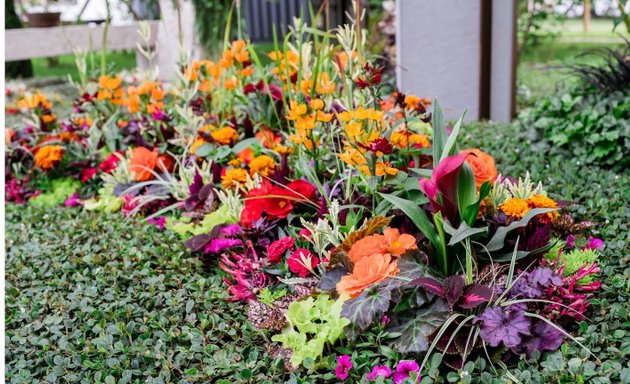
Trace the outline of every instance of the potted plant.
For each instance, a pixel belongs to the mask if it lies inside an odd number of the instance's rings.
[[[30,0],[28,9],[22,4],[22,0],[18,0],[19,5],[26,20],[31,27],[38,28],[43,28],[52,27],[60,25],[60,20],[61,12],[53,11],[49,9],[50,2],[46,0]]]

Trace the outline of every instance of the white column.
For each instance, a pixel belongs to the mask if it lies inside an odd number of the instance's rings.
[[[175,72],[182,56],[182,52],[186,53],[189,59],[198,59],[202,57],[202,51],[197,40],[197,35],[195,31],[195,11],[192,2],[187,0],[159,0],[162,18],[158,29],[157,42],[158,46],[157,57],[157,63],[159,67],[160,75],[160,79],[167,80],[171,79],[175,76]],[[175,6],[175,2],[179,3],[179,14]],[[181,31],[181,43],[180,40],[180,29]]]

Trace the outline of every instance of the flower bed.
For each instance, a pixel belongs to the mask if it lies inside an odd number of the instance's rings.
[[[179,80],[170,86],[148,78],[101,76],[97,82],[83,82],[72,118],[58,122],[50,102],[41,94],[25,94],[16,104],[30,119],[26,125],[7,131],[8,166],[7,200],[45,206],[65,205],[142,216],[155,225],[175,231],[190,251],[198,254],[207,266],[220,265],[230,300],[245,303],[250,324],[270,334],[269,355],[284,361],[284,370],[305,368],[330,372],[340,380],[388,380],[398,383],[438,374],[431,370],[441,363],[462,371],[468,362],[483,357],[499,367],[547,351],[557,350],[584,318],[591,301],[600,287],[598,258],[603,242],[589,235],[590,222],[576,222],[561,209],[570,203],[551,199],[543,185],[532,181],[529,174],[503,176],[491,155],[479,149],[458,149],[457,140],[463,124],[446,125],[438,104],[416,96],[401,94],[383,81],[380,70],[369,63],[352,27],[338,31],[339,48],[330,47],[328,34],[304,34],[311,30],[298,23],[294,39],[270,54],[272,64],[263,68],[253,47],[242,41],[232,42],[217,62],[197,61],[183,67]],[[385,365],[368,359],[376,347],[400,354],[398,361]]]

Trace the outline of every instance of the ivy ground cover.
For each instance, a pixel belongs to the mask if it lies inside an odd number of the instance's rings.
[[[83,75],[71,118],[59,120],[46,96],[32,91],[16,97],[15,113],[25,114],[25,124],[7,130],[7,199],[28,208],[10,207],[8,221],[34,235],[9,241],[8,334],[8,374],[13,381],[192,382],[196,381],[393,382],[611,382],[628,380],[626,327],[628,282],[623,253],[627,251],[627,176],[555,161],[536,154],[522,156],[527,146],[518,132],[508,126],[464,127],[460,121],[446,124],[438,103],[395,90],[365,53],[364,38],[348,26],[335,35],[315,32],[297,21],[295,34],[269,55],[272,62],[263,68],[254,49],[242,40],[228,44],[219,61],[183,62],[179,79],[171,85],[156,81],[151,73],[132,76],[101,74],[97,81]],[[59,230],[43,226],[47,219],[60,223]],[[19,225],[19,217],[34,217]]]

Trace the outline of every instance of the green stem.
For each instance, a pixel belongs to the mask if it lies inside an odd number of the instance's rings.
[[[111,17],[110,6],[109,0],[106,0],[106,8],[107,12],[106,19],[103,32],[102,44],[101,53],[101,75],[106,75],[106,61],[107,43],[107,39],[109,27],[111,21]]]

